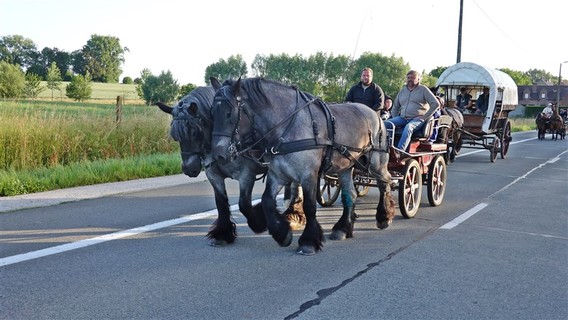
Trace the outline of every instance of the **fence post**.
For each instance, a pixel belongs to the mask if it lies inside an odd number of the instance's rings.
[[[116,101],[116,122],[118,125],[121,121],[122,117],[122,110],[123,100],[123,96],[117,96]]]

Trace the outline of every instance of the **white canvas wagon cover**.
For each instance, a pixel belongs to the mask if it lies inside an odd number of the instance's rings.
[[[460,62],[449,67],[441,74],[436,84],[438,86],[486,86],[490,88],[490,96],[494,97],[498,87],[503,90],[502,105],[512,105],[516,106],[518,103],[517,86],[511,77],[507,74],[501,71],[470,62]]]

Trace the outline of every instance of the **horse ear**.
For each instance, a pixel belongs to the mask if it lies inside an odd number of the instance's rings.
[[[198,107],[196,103],[191,103],[189,107],[188,108],[189,111],[191,115],[196,116],[198,115]]]
[[[242,79],[240,76],[236,83],[234,83],[232,87],[232,91],[234,95],[239,95],[242,83]]]
[[[173,108],[161,102],[158,102],[154,105],[156,105],[164,112],[170,114],[172,114],[173,110]]]
[[[213,87],[216,91],[219,90],[219,89],[221,86],[220,82],[214,77],[210,77],[210,82]]]

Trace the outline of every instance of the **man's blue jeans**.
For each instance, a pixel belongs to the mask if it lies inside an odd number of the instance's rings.
[[[394,128],[404,127],[402,134],[398,143],[397,148],[406,151],[407,148],[411,140],[412,135],[414,131],[419,129],[425,124],[420,118],[406,119],[400,116],[396,116],[396,117],[386,120],[385,123],[386,128],[390,130]]]

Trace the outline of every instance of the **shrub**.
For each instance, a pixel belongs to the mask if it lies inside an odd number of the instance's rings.
[[[71,81],[66,88],[66,96],[77,101],[83,101],[90,98],[92,93],[91,80],[89,73],[87,72],[86,76],[78,75],[73,77]]]
[[[23,92],[25,85],[25,76],[18,66],[10,64],[4,61],[0,61],[0,97],[7,98],[16,98],[20,96]]]
[[[128,77],[124,77],[122,83],[125,84],[133,84],[134,82],[132,78],[127,76]]]

